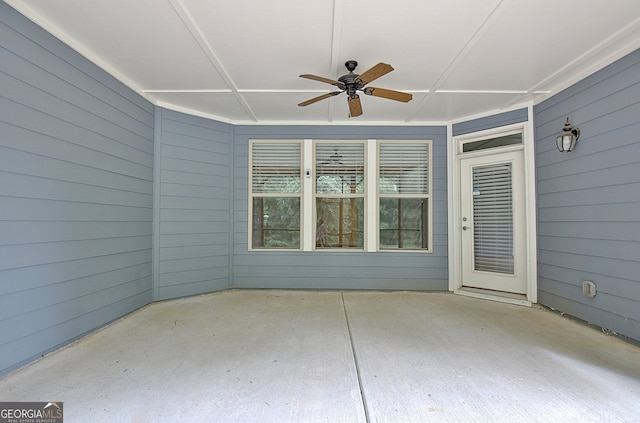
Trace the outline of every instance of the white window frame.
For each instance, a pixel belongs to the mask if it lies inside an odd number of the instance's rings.
[[[370,166],[367,154],[367,148],[366,141],[362,140],[313,140],[313,160],[314,166],[312,172],[313,186],[311,191],[313,196],[311,203],[311,207],[313,211],[313,232],[314,236],[313,249],[320,251],[353,251],[357,252],[366,250],[367,245],[367,241],[370,235],[368,226],[369,216],[368,218],[367,206],[369,202],[367,190],[369,183],[367,171]],[[341,144],[350,145],[359,144],[363,146],[364,162],[364,175],[363,173],[365,191],[360,194],[318,194],[316,185],[317,179],[316,173],[317,169],[315,168],[316,158],[317,146],[322,144]],[[332,248],[316,248],[315,236],[316,232],[316,227],[318,220],[316,203],[317,197],[324,198],[363,198],[363,246],[351,248],[344,247]]]
[[[433,163],[432,159],[433,153],[433,145],[432,140],[379,140],[377,144],[377,153],[378,155],[376,164],[377,182],[377,188],[380,184],[380,149],[382,145],[395,144],[422,144],[428,146],[427,164],[428,192],[419,194],[380,194],[379,189],[376,189],[376,204],[378,208],[378,213],[376,213],[376,221],[378,225],[380,221],[379,206],[381,198],[418,198],[427,199],[428,203],[427,218],[427,248],[381,248],[380,241],[379,231],[376,231],[377,245],[377,250],[387,252],[432,252],[433,248],[433,208],[432,193],[433,189],[432,184]]]
[[[299,251],[304,249],[303,239],[304,241],[304,222],[303,218],[305,187],[304,179],[305,179],[303,170],[304,166],[303,159],[305,155],[305,146],[302,140],[288,139],[250,139],[248,149],[249,166],[248,173],[248,247],[249,251]],[[253,201],[255,197],[287,197],[300,199],[300,229],[299,227],[300,239],[299,248],[266,248],[262,247],[256,248],[253,247]],[[253,193],[253,144],[300,144],[300,173],[301,189],[300,193]]]
[[[433,141],[428,139],[408,140],[384,139],[266,139],[249,139],[248,168],[248,219],[247,226],[249,251],[260,252],[294,251],[339,252],[351,253],[364,252],[415,253],[431,253],[433,249],[433,156]],[[429,145],[428,165],[429,191],[428,195],[420,195],[429,199],[428,222],[428,249],[380,249],[379,242],[379,167],[378,156],[380,144],[391,144],[393,143],[425,143]],[[344,143],[348,144],[363,143],[365,147],[364,237],[364,248],[315,248],[316,225],[315,186],[315,143]],[[301,248],[297,249],[273,248],[252,248],[253,198],[263,193],[253,194],[252,189],[252,146],[254,142],[269,143],[301,143],[301,161],[300,226]],[[279,193],[271,196],[281,196]]]

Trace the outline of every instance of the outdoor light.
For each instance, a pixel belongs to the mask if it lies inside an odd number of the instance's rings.
[[[578,127],[574,128],[570,124],[568,116],[562,132],[562,134],[557,137],[556,141],[557,147],[560,152],[569,152],[573,150],[580,135],[580,131]]]

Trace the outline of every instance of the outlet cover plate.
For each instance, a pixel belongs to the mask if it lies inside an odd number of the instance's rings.
[[[597,292],[595,283],[591,281],[586,280],[582,282],[582,292],[584,296],[591,298],[595,297]]]

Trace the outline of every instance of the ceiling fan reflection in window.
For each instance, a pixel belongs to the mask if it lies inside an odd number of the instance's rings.
[[[327,159],[319,163],[324,166],[330,165],[328,166],[343,165],[343,160],[342,162],[343,157],[338,151],[338,150],[337,146],[334,150],[333,154],[327,157]]]
[[[335,86],[340,90],[327,93],[298,104],[298,106],[303,107],[339,94],[346,92],[348,96],[348,102],[350,117],[356,117],[362,115],[362,107],[360,99],[357,93],[359,91],[365,94],[397,101],[408,102],[412,99],[412,94],[386,89],[374,87],[366,87],[367,84],[380,77],[394,70],[391,65],[384,63],[379,63],[362,74],[356,74],[354,71],[358,64],[356,60],[349,60],[344,64],[349,73],[342,76],[335,80],[310,74],[302,74],[300,77],[327,83]]]

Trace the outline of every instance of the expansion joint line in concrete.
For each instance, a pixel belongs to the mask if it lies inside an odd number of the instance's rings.
[[[341,293],[341,297],[347,330],[348,332],[356,374],[357,382],[359,390],[365,416],[366,423],[370,423],[368,408],[365,394],[362,383],[359,362],[358,357],[354,343],[352,331],[346,306],[344,299],[344,295],[345,294]]]

